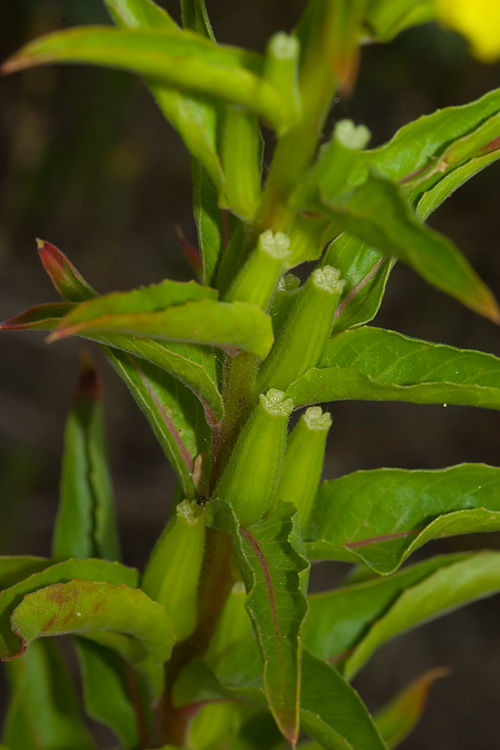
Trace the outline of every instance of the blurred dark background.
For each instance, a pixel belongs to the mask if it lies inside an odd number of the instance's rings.
[[[184,280],[191,276],[177,244],[174,225],[179,224],[192,242],[196,239],[191,207],[190,159],[180,140],[164,120],[139,79],[119,72],[76,66],[41,68],[0,80],[0,321],[36,304],[58,299],[38,260],[34,237],[41,237],[59,246],[98,291],[124,290],[168,277]],[[64,423],[78,371],[79,340],[46,346],[43,333],[2,333],[0,339],[0,554],[49,554],[51,530],[56,510]],[[376,709],[412,678],[435,666],[451,666],[454,675],[434,686],[428,708],[418,729],[401,747],[405,750],[497,750],[500,746],[500,599],[494,596],[403,637],[382,649],[355,682],[371,709]],[[364,48],[360,77],[351,101],[338,101],[330,122],[347,116],[370,127],[373,145],[381,144],[406,122],[441,107],[465,103],[500,85],[500,65],[486,67],[470,59],[462,39],[431,24],[405,33],[390,45]],[[326,478],[384,465],[408,468],[439,468],[464,461],[500,464],[499,412],[455,407],[343,403],[330,406],[334,419],[325,471]],[[125,388],[95,350],[105,383],[107,429],[125,563],[142,567],[167,517],[175,478],[146,423]],[[397,265],[376,323],[412,336],[500,354],[499,329],[430,287],[405,267]],[[433,216],[431,224],[454,240],[500,298],[500,167],[497,163],[461,189]],[[4,0],[0,5],[0,58],[4,58],[36,35],[77,24],[109,22],[100,0]],[[238,0],[206,0],[218,40],[263,50],[268,37],[277,30],[292,28],[304,4],[304,0]],[[500,549],[499,536],[485,535],[429,545],[423,554],[487,546]],[[337,585],[346,569],[340,566],[318,567],[313,578],[318,585]],[[178,18],[177,2],[163,0],[168,10]]]

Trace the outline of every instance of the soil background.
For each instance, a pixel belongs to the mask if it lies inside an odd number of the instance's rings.
[[[33,305],[58,299],[36,256],[35,236],[51,241],[63,250],[95,288],[104,293],[157,282],[166,277],[187,281],[191,274],[178,245],[173,225],[179,224],[190,241],[197,241],[191,208],[190,159],[180,140],[161,116],[140,79],[126,74],[79,65],[32,70],[0,80],[0,321]],[[50,554],[50,536],[56,510],[64,423],[78,371],[80,342],[72,339],[47,347],[43,333],[1,333],[0,347],[0,554]],[[453,675],[435,684],[421,725],[401,746],[402,750],[497,750],[500,746],[500,597],[491,597],[399,638],[379,651],[354,683],[372,709],[377,709],[411,679],[436,666],[450,666]],[[462,39],[431,24],[405,33],[389,45],[364,48],[361,71],[352,99],[337,102],[325,134],[336,120],[347,117],[370,127],[373,146],[385,142],[402,125],[437,108],[466,103],[500,85],[500,65],[484,66],[470,59]],[[324,476],[331,479],[356,470],[390,466],[433,469],[463,462],[500,463],[500,413],[470,408],[395,404],[342,403],[329,406],[334,418]],[[125,562],[141,569],[168,516],[175,478],[148,426],[124,386],[95,349],[104,380],[108,441]],[[400,263],[394,270],[376,324],[413,336],[500,355],[500,330],[424,283]],[[500,167],[497,163],[459,190],[432,218],[431,225],[453,239],[500,299]],[[109,22],[100,0],[4,0],[0,4],[0,59],[4,59],[28,40],[43,33],[80,24]],[[262,50],[272,32],[292,29],[305,3],[301,0],[206,0],[218,40]],[[418,556],[489,546],[500,550],[500,536],[491,534],[428,545]],[[320,589],[339,584],[347,566],[322,564],[314,569],[313,585]],[[266,134],[266,163],[273,148],[272,134]],[[177,2],[164,0],[165,7],[178,18]],[[99,732],[103,748],[114,744],[106,732]],[[2,707],[6,704],[4,672],[0,676]]]

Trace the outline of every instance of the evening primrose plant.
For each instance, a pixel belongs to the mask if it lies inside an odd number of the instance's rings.
[[[216,43],[203,0],[181,0],[182,28],[154,0],[104,0],[114,25],[81,27],[35,39],[4,63],[5,74],[48,63],[86,63],[115,67],[142,75],[159,107],[191,153],[198,248],[187,247],[196,281],[163,281],[127,292],[97,293],[56,246],[39,239],[39,257],[61,299],[29,309],[1,325],[4,330],[47,330],[51,342],[75,335],[97,343],[144,413],[178,477],[172,512],[143,572],[122,565],[106,456],[99,375],[86,353],[66,427],[60,501],[50,557],[0,557],[0,658],[6,662],[12,694],[1,739],[8,750],[90,750],[97,747],[80,712],[78,695],[55,636],[71,633],[79,664],[86,715],[110,727],[120,748],[131,750],[183,747],[193,750],[278,750],[299,745],[306,750],[379,750],[396,747],[418,720],[428,689],[442,671],[426,672],[373,717],[349,683],[379,647],[395,636],[473,600],[500,592],[500,552],[459,552],[402,564],[431,539],[500,529],[500,468],[470,463],[434,471],[390,469],[360,471],[320,484],[330,416],[319,404],[348,400],[454,404],[500,409],[500,360],[492,355],[414,339],[372,325],[395,261],[406,263],[432,285],[497,324],[500,312],[493,295],[452,242],[424,225],[427,218],[461,184],[500,157],[500,88],[467,105],[444,109],[405,125],[388,143],[370,150],[368,128],[345,119],[325,126],[338,91],[347,96],[354,86],[362,44],[388,41],[405,28],[435,19],[447,3],[422,0],[309,0],[295,29],[273,35],[264,54]],[[353,569],[342,587],[308,596],[309,564],[323,560],[350,562]],[[263,128],[273,132],[276,144],[267,175],[263,178]],[[293,271],[308,260],[301,279]]]

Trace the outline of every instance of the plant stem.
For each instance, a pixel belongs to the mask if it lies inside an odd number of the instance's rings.
[[[183,668],[192,661],[203,656],[213,635],[228,595],[234,582],[233,565],[234,548],[230,536],[226,532],[208,528],[206,534],[205,553],[198,594],[198,626],[190,638],[174,647],[171,658],[167,664],[165,693],[157,711],[157,746],[162,747],[167,744],[184,746],[189,723],[193,715],[190,707],[175,708],[172,698],[173,687]]]

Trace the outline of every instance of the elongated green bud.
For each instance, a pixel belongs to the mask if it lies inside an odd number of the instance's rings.
[[[284,233],[280,232],[273,234],[272,230],[267,230],[259,236],[258,243],[232,284],[224,298],[228,301],[238,301],[251,302],[257,305],[263,310],[267,309],[271,300],[282,271],[284,264],[290,255],[290,240]]]
[[[281,277],[275,293],[270,311],[273,323],[273,329],[275,338],[279,337],[280,334],[289,317],[292,308],[300,296],[301,291],[300,286],[300,279],[292,274],[289,273]]]
[[[258,119],[252,112],[235,106],[227,105],[223,132],[222,149],[222,161],[225,178],[225,195],[228,204],[242,219],[253,220],[260,198],[261,188],[261,176],[263,145]]]
[[[317,183],[324,199],[328,201],[333,199],[337,194],[346,189],[349,177],[355,165],[359,151],[363,149],[369,141],[370,131],[363,125],[356,127],[351,120],[341,120],[335,127],[332,139],[320,149],[319,156],[316,162],[305,177],[304,183]]]
[[[298,511],[301,528],[305,529],[307,524],[320,481],[324,458],[325,443],[332,421],[330,414],[316,406],[308,408],[289,437],[281,476],[273,506],[280,500],[294,503]]]
[[[287,114],[291,124],[299,117],[301,107],[298,77],[298,67],[300,51],[300,43],[298,39],[283,32],[278,32],[269,40],[264,71],[264,77],[274,86],[281,96],[285,106]]]
[[[314,271],[305,284],[298,300],[291,311],[286,325],[277,339],[268,357],[263,362],[257,378],[256,389],[260,392],[270,387],[286,390],[288,385],[309,369],[316,366],[321,357],[330,335],[338,300],[344,286],[345,282],[339,279],[340,271],[329,266]]]
[[[269,508],[273,500],[279,479],[285,451],[287,423],[293,408],[293,399],[284,399],[284,393],[271,388],[266,395],[260,394],[258,403],[241,431],[224,472],[215,490],[214,495],[231,503],[241,526],[246,527],[258,521]]]
[[[184,500],[176,506],[172,517],[158,541],[147,565],[142,584],[142,588],[147,595],[164,606],[169,616],[177,641],[186,640],[195,630],[197,617],[197,592],[204,551],[205,526],[202,508],[194,501]]]

